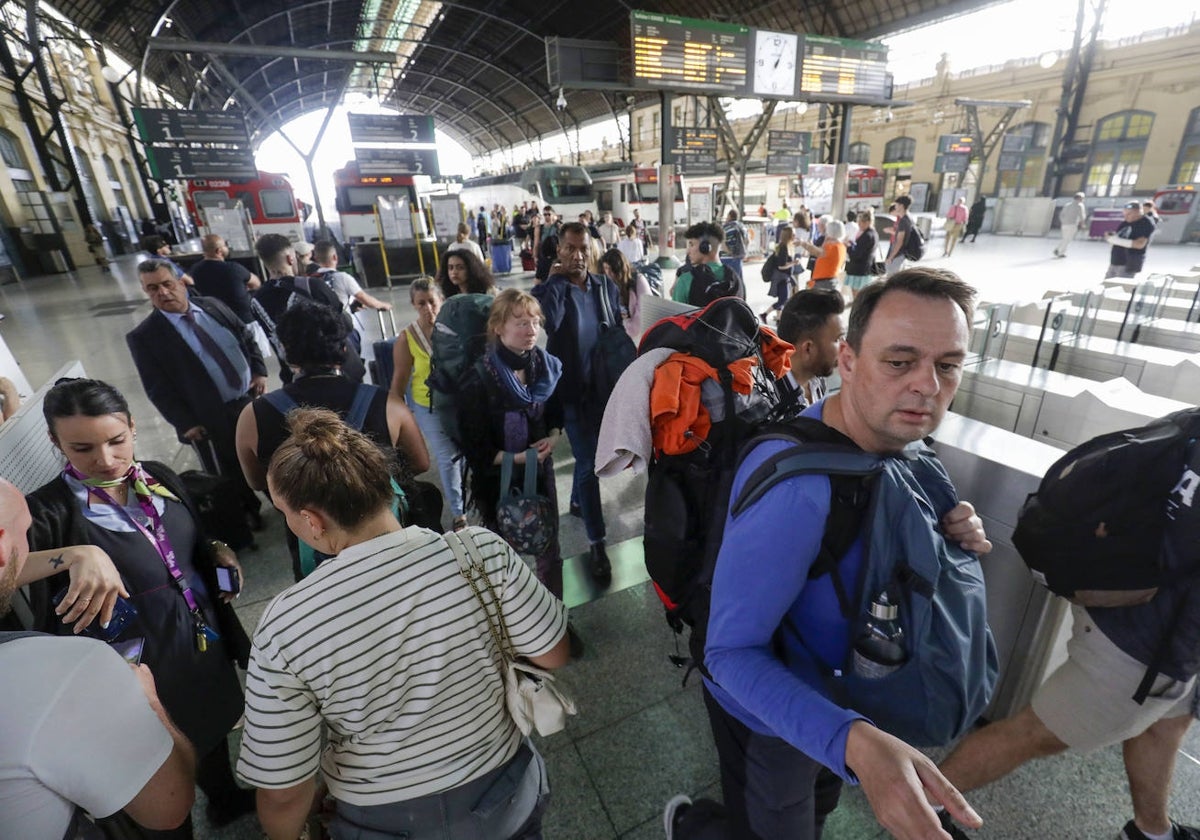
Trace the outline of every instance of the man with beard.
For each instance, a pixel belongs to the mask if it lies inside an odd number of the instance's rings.
[[[826,378],[836,370],[839,345],[845,335],[844,300],[839,292],[822,289],[805,289],[790,298],[781,313],[778,325],[778,336],[796,347],[791,360],[791,370],[780,383],[797,402],[797,408],[805,408],[823,399],[826,394]]]

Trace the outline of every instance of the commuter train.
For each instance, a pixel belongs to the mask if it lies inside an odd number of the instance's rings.
[[[490,212],[495,205],[502,205],[511,213],[513,207],[528,202],[544,207],[549,204],[562,219],[574,220],[585,210],[596,211],[595,192],[591,178],[583,167],[548,163],[537,165],[519,172],[470,178],[464,182],[460,197],[466,208],[474,211],[483,206]]]
[[[651,228],[657,227],[659,219],[659,207],[660,191],[657,168],[650,166],[639,167],[630,162],[619,162],[586,167],[595,188],[597,209],[599,213],[612,212],[616,223],[627,226],[633,218],[633,210],[638,210],[641,219]],[[674,177],[674,221],[676,225],[686,225],[687,215],[682,178],[677,173]]]
[[[764,207],[768,217],[778,210],[784,201],[793,212],[802,204],[815,215],[831,212],[834,187],[835,164],[811,164],[804,175],[768,175],[761,171],[749,171],[746,176],[741,212],[743,216],[758,217]],[[881,209],[883,205],[884,176],[882,170],[870,166],[850,165],[846,193],[846,211],[871,208]],[[704,178],[688,178],[688,185],[711,184],[713,205],[723,216],[726,208],[732,205],[732,200],[727,201],[724,191],[725,175],[721,174]]]
[[[226,179],[192,179],[187,182],[186,202],[188,213],[202,235],[209,233],[206,211],[213,208],[235,209],[240,205],[247,213],[255,237],[270,233],[278,233],[298,242],[303,236],[303,223],[308,207],[296,198],[289,180],[285,175],[260,171],[255,179],[247,181],[233,181]]]
[[[349,243],[377,240],[379,235],[375,214],[376,198],[381,195],[392,197],[406,196],[412,207],[418,208],[422,234],[427,233],[426,197],[434,191],[431,176],[405,174],[383,175],[361,175],[356,161],[352,160],[334,173],[335,193],[335,206],[340,221],[342,240]]]
[[[1200,241],[1200,191],[1195,184],[1181,184],[1159,187],[1154,196],[1154,200],[1160,219],[1155,235],[1155,242],[1174,243]]]

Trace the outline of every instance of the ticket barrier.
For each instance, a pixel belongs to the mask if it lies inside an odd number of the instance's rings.
[[[1076,329],[1077,318],[1071,315],[1071,295],[1064,294],[1041,302],[1045,312],[1041,327],[1011,321],[1006,324],[1001,356],[1006,360],[1100,381],[1123,377],[1146,393],[1191,403],[1200,398],[1200,353],[1191,353],[1079,334]],[[977,326],[974,343],[984,340]]]
[[[1099,286],[1083,292],[1072,293],[1072,316],[1079,318],[1079,332],[1083,335],[1136,342],[1147,345],[1187,352],[1200,352],[1200,323],[1161,318],[1160,311],[1169,284],[1161,280],[1151,278],[1139,284],[1137,293],[1130,297],[1123,313],[1106,306],[1106,298],[1114,292],[1112,286]],[[1016,323],[1040,325],[1045,313],[1044,308],[1040,302],[1013,305],[1011,320]]]
[[[1170,274],[1172,284],[1164,300],[1163,317],[1187,321],[1200,321],[1200,272]],[[1111,308],[1124,306],[1126,299],[1122,293],[1131,294],[1138,284],[1135,280],[1124,278],[1115,278],[1104,281],[1103,285],[1117,288],[1118,292],[1106,297],[1105,304]]]
[[[1065,602],[1035,582],[1010,540],[1020,508],[1028,494],[1034,491],[1049,466],[1063,454],[1060,450],[951,412],[936,430],[933,445],[953,481],[959,497],[972,503],[983,521],[994,550],[982,558],[987,594],[988,618],[999,655],[999,678],[992,702],[983,716],[992,721],[1010,716],[1025,706],[1048,672],[1065,654],[1064,618],[1070,618]]]

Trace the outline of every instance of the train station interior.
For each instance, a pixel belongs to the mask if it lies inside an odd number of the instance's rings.
[[[568,0],[549,3],[317,0],[289,7],[260,0],[176,0],[163,4],[106,0],[0,4],[0,158],[0,374],[16,382],[26,408],[0,430],[0,474],[28,492],[56,475],[38,400],[59,375],[87,375],[113,384],[128,397],[138,431],[137,456],[183,470],[197,467],[195,454],[149,402],[124,338],[151,310],[136,273],[147,231],[166,236],[182,266],[199,258],[199,235],[220,230],[240,263],[260,269],[250,243],[267,230],[310,241],[334,236],[369,293],[393,306],[391,313],[358,312],[365,349],[415,320],[407,285],[420,273],[434,273],[466,212],[508,201],[535,169],[568,170],[587,184],[578,205],[622,220],[639,207],[668,290],[683,252],[685,226],[738,209],[751,235],[743,268],[748,302],[759,313],[773,301],[758,273],[783,206],[844,214],[908,195],[928,246],[920,264],[952,270],[979,291],[962,386],[933,444],[963,498],[974,503],[996,548],[982,560],[1002,672],[984,721],[1011,716],[1063,659],[1071,622],[1066,603],[1035,583],[1010,540],[1018,509],[1052,462],[1083,441],[1196,405],[1200,398],[1200,93],[1195,78],[1200,19],[1116,39],[1103,37],[1101,24],[1124,0],[1066,1],[1069,31],[1062,48],[961,71],[932,43],[927,76],[891,80],[872,62],[882,39],[1006,6],[982,0],[830,0],[822,4],[704,0],[587,6]],[[698,678],[672,663],[687,642],[669,628],[642,559],[646,474],[601,479],[613,581],[602,588],[586,572],[588,541],[581,518],[567,514],[574,459],[564,438],[555,453],[566,605],[587,650],[558,674],[580,708],[562,733],[534,740],[546,759],[552,792],[543,835],[551,840],[664,837],[662,807],[674,794],[720,799],[719,769]],[[796,33],[855,51],[868,90],[806,89],[795,73],[785,96],[695,82],[630,78],[638,26],[691,26],[752,42],[752,32]],[[1113,838],[1131,815],[1120,746],[1038,760],[967,797],[985,822],[970,838]],[[235,609],[248,633],[293,577],[283,519],[268,507],[256,547],[239,555],[247,579]],[[1153,200],[1162,219],[1137,278],[1104,278],[1124,204]],[[1191,729],[1177,756],[1170,798],[1171,818],[1200,826],[1200,729]],[[374,136],[365,117],[334,156],[348,163],[335,174],[313,169],[323,133],[352,101],[386,114]],[[823,832],[826,840],[887,838],[861,791],[849,786]],[[196,839],[252,840],[266,835],[253,815],[213,828],[199,793],[192,817]],[[947,211],[959,199],[983,202],[977,235],[943,256]],[[201,112],[211,134],[185,142],[145,127],[153,113]],[[1061,210],[1078,191],[1090,221],[1060,258]],[[531,289],[536,279],[506,242],[512,271],[501,272],[492,241],[497,287]],[[439,138],[459,144],[476,168],[459,176],[438,168]],[[804,135],[802,160],[770,161],[767,135]],[[279,175],[255,150],[280,148],[280,129],[301,167]],[[682,147],[687,130],[712,145],[713,160]],[[395,141],[393,115],[410,118],[416,142]],[[316,114],[318,130],[302,136],[291,120]],[[268,360],[270,391],[280,386],[277,360]],[[650,300],[650,317],[675,311]],[[530,198],[551,203],[545,183]]]

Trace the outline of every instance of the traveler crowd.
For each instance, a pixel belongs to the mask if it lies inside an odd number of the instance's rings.
[[[392,309],[339,269],[335,242],[304,249],[273,233],[256,242],[266,281],[231,262],[223,239],[206,236],[194,280],[158,254],[137,266],[152,311],[126,338],[135,370],[150,402],[237,502],[220,512],[168,466],[135,457],[136,425],[121,391],[96,379],[62,379],[48,391],[42,410],[63,471],[25,497],[0,477],[0,620],[18,586],[31,586],[35,636],[0,633],[0,669],[23,676],[0,721],[0,836],[92,838],[93,822],[112,835],[191,839],[194,786],[205,792],[209,824],[219,828],[254,810],[269,838],[300,838],[321,817],[330,837],[538,838],[551,791],[543,757],[513,711],[511,657],[550,672],[604,645],[581,637],[568,617],[554,453],[565,435],[574,462],[567,511],[583,520],[586,584],[601,593],[613,582],[602,488],[614,377],[685,355],[656,346],[634,361],[647,301],[658,293],[695,307],[732,305],[782,358],[756,357],[787,420],[821,426],[832,442],[889,465],[879,472],[927,520],[930,553],[953,557],[968,581],[991,546],[980,518],[945,479],[934,492],[908,462],[937,460],[920,442],[937,429],[960,383],[976,292],[952,272],[906,264],[910,199],[898,197],[888,255],[880,261],[873,210],[843,220],[780,208],[764,274],[776,303],[760,315],[747,307],[742,267],[752,237],[736,213],[686,228],[686,260],[669,291],[652,288],[642,219],[561,220],[551,206],[474,207],[432,276],[417,277],[407,291],[416,316],[375,359],[371,385],[352,309]],[[1187,579],[1169,591],[1175,611],[1099,616],[1077,607],[1070,659],[1015,718],[967,735],[938,767],[887,718],[833,698],[838,666],[860,652],[842,581],[865,580],[873,562],[863,513],[837,544],[830,535],[842,484],[825,474],[787,474],[742,507],[739,494],[787,453],[789,440],[759,440],[732,466],[709,564],[699,667],[724,801],[677,796],[667,803],[663,828],[669,838],[819,838],[845,784],[859,784],[882,827],[900,839],[963,837],[983,822],[962,795],[1037,757],[1123,741],[1134,811],[1123,840],[1189,840],[1200,831],[1170,822],[1166,798],[1174,752],[1199,709],[1196,651],[1176,651],[1146,708],[1133,708],[1101,675],[1138,673],[1145,627],[1196,629],[1196,586]],[[261,530],[261,491],[283,517],[296,582],[272,599],[249,638],[231,607],[248,576],[222,535],[225,525]],[[1154,223],[1132,202],[1112,243],[1110,277],[1140,270]],[[995,682],[995,649],[980,609],[959,647],[981,686],[972,723]],[[530,255],[533,289],[498,288],[493,270],[506,248]],[[670,405],[714,404],[685,360]],[[945,254],[976,219],[960,198],[950,212]],[[1194,455],[1174,493],[1189,514],[1200,468]],[[1087,214],[1078,206],[1065,213],[1061,257]],[[1192,520],[1169,545],[1177,555],[1196,551]],[[279,358],[282,387],[268,390],[264,347]],[[62,717],[61,732],[33,723],[40,710]],[[665,412],[662,392],[645,383],[656,419]],[[739,371],[731,364],[727,407],[734,410]],[[231,755],[228,735],[244,720],[238,756]],[[51,686],[76,695],[80,708],[68,710]],[[441,492],[416,478],[436,468]]]

